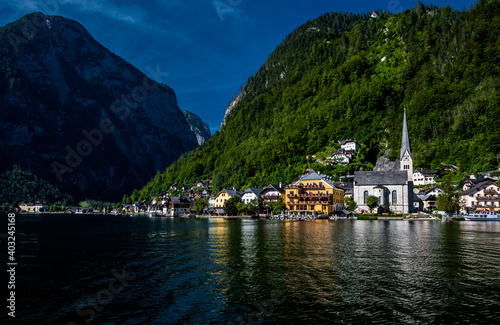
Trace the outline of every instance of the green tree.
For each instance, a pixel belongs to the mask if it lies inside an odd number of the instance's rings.
[[[378,207],[379,203],[379,201],[378,197],[371,195],[367,197],[366,202],[366,203],[370,210],[370,212],[371,214],[373,210]]]
[[[114,208],[117,209],[122,209],[123,208],[123,204],[122,203],[118,203],[114,205]]]
[[[196,212],[200,214],[204,212],[208,207],[209,203],[208,202],[208,198],[201,198],[197,200],[196,199],[195,206]]]
[[[345,205],[348,211],[352,211],[351,212],[357,209],[357,204],[354,200],[354,199],[350,197],[345,197],[347,198],[344,198]]]
[[[437,201],[437,206],[438,210],[447,212],[448,213],[453,213],[457,211],[460,207],[459,199],[460,193],[456,187],[452,183],[451,179],[451,175],[446,175],[443,180],[442,188],[443,192],[438,196]]]
[[[237,196],[236,196],[229,199],[225,202],[225,211],[226,215],[231,216],[236,216],[238,213],[237,204],[242,202],[241,199],[241,197]]]

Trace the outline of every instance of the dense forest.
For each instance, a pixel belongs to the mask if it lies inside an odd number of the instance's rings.
[[[140,192],[143,197],[156,193],[174,182],[190,183],[202,179],[213,179],[215,189],[234,186],[238,188],[260,187],[269,183],[288,183],[296,179],[307,164],[321,171],[339,177],[343,173],[372,168],[378,156],[390,148],[393,160],[399,151],[404,106],[407,110],[409,130],[416,168],[436,168],[442,163],[455,164],[464,172],[489,170],[497,167],[496,155],[500,152],[500,130],[498,126],[500,103],[497,91],[500,79],[500,0],[480,0],[469,10],[460,11],[418,3],[414,9],[395,14],[378,11],[376,16],[367,14],[329,13],[308,22],[296,29],[275,50],[256,74],[249,78],[228,117],[225,126],[200,147],[184,155],[162,173],[158,173]],[[362,146],[362,151],[355,162],[347,167],[323,166],[305,158],[340,140],[355,137]]]
[[[17,165],[14,165],[11,169],[3,172],[0,176],[0,202],[15,205],[19,204],[22,201],[29,202],[44,201],[48,203],[58,203],[66,206],[73,203],[73,198],[67,194],[63,193],[56,187],[44,180],[39,178],[35,175],[28,171],[23,169]]]

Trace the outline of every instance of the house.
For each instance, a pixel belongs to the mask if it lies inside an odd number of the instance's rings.
[[[337,164],[346,165],[350,163],[351,162],[351,158],[346,154],[342,152],[338,151],[338,152],[333,153],[331,157],[327,157],[328,160],[331,160],[332,163]]]
[[[271,184],[265,187],[262,191],[260,195],[263,200],[263,205],[267,206],[272,202],[278,202],[282,199],[284,201],[283,197],[285,193],[285,191],[282,187],[282,186],[281,182],[280,185],[271,185]]]
[[[437,186],[427,189],[421,190],[418,195],[419,198],[422,203],[422,206],[421,211],[425,211],[430,212],[437,210],[437,200],[439,196],[443,192],[441,188]]]
[[[314,213],[329,215],[340,212],[344,207],[343,194],[343,190],[336,186],[330,177],[316,172],[311,169],[307,169],[304,175],[297,181],[290,185],[286,186],[285,191],[285,203],[289,212]]]
[[[236,191],[235,189],[231,190],[227,189],[222,189],[215,197],[215,203],[214,207],[217,209],[224,209],[226,201],[236,196],[241,197],[242,194],[241,191]]]
[[[185,191],[189,191],[191,189],[189,185],[185,184],[183,185],[182,186],[182,190]]]
[[[479,210],[486,209],[500,210],[500,185],[499,185],[492,181],[487,180],[479,183],[472,187],[466,190],[461,193],[461,200],[462,210],[467,213],[479,209]]]
[[[410,144],[405,108],[403,122],[403,126],[399,164],[392,164],[385,170],[378,169],[377,171],[356,171],[354,174],[353,197],[358,206],[357,211],[368,211],[370,210],[366,203],[368,196],[375,196],[379,198],[379,207],[384,207],[388,206],[392,212],[401,213],[410,213],[413,209],[413,155]]]
[[[436,170],[426,170],[420,169],[422,170],[417,170],[413,171],[413,181],[414,185],[427,185],[436,183],[435,179],[438,178],[438,171]]]
[[[244,191],[243,195],[241,197],[243,203],[246,204],[247,204],[256,199],[260,197],[260,195],[263,190],[258,188],[248,188],[248,189]]]
[[[187,215],[189,214],[191,210],[191,206],[192,202],[188,198],[181,196],[172,196],[169,200],[168,205],[168,209],[170,212],[170,216],[175,217],[173,216]]]
[[[176,191],[178,186],[178,183],[174,183],[170,186],[170,190],[172,191]]]
[[[205,198],[210,196],[211,194],[211,190],[209,189],[205,189],[201,192],[201,196]]]
[[[344,198],[352,198],[353,196],[353,190],[354,186],[353,182],[346,182],[340,186],[344,191]]]
[[[208,200],[208,204],[209,208],[214,208],[215,206],[215,196],[213,195],[211,195]]]
[[[20,211],[23,212],[44,212],[49,210],[49,206],[46,203],[38,201],[34,203],[31,202],[27,203],[21,202],[19,205]]]
[[[479,177],[481,178],[476,178],[472,176],[468,179],[462,183],[462,187],[463,191],[469,190],[469,189],[474,187],[478,184],[487,181],[495,182],[495,180],[491,178],[483,176]]]
[[[344,151],[348,151],[357,152],[360,147],[361,146],[357,143],[356,139],[349,139],[341,141],[341,150]]]

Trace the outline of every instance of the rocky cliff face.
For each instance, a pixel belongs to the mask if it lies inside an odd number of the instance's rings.
[[[34,13],[0,29],[0,142],[1,170],[8,168],[15,162],[78,198],[116,199],[147,182],[159,170],[163,170],[183,153],[197,146],[197,139],[178,106],[174,91],[169,87],[152,81],[137,69],[99,44],[79,23],[65,18]]]
[[[375,166],[374,171],[399,171],[400,169],[400,161],[398,160],[391,161],[388,157],[390,153],[390,149],[389,149],[385,151],[384,155],[378,158]]]
[[[201,120],[201,118],[193,113],[190,112],[185,110],[182,110],[182,112],[191,130],[195,133],[198,144],[199,145],[208,140],[211,136],[209,125]]]

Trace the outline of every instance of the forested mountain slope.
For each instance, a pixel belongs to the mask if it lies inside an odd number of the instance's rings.
[[[380,154],[390,147],[395,157],[399,150],[404,106],[406,106],[410,136],[416,168],[435,168],[442,162],[458,165],[464,171],[487,170],[497,166],[496,156],[500,151],[500,130],[498,126],[500,103],[498,92],[500,65],[500,0],[481,0],[470,10],[456,11],[448,7],[438,7],[419,4],[413,9],[396,15],[378,11],[378,16],[329,13],[306,23],[290,34],[275,50],[256,74],[250,77],[226,118],[223,128],[200,147],[181,157],[162,174],[157,174],[141,192],[144,197],[174,182],[188,183],[200,179],[213,179],[216,189],[232,186],[241,188],[295,180],[307,163],[305,156],[320,151],[331,142],[354,137],[364,146],[355,163],[346,168],[316,165],[317,169],[337,175],[348,170],[371,168]]]

